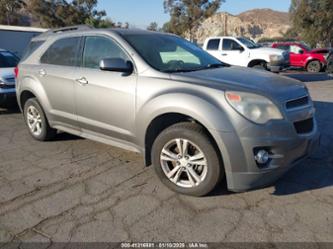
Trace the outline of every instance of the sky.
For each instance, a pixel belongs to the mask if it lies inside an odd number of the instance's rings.
[[[169,20],[169,15],[164,13],[163,0],[99,0],[98,9],[104,9],[110,18],[115,22],[129,22],[133,26],[140,28],[144,28],[154,21],[155,21],[161,26]],[[284,11],[288,11],[291,0],[278,0],[280,1],[272,0],[226,0],[226,2],[222,4],[220,11],[226,11],[235,15],[248,10],[256,8],[270,8],[274,10]]]

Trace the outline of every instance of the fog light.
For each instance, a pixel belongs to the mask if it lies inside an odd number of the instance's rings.
[[[267,164],[269,162],[270,158],[269,152],[265,150],[260,150],[260,152],[259,150],[255,156],[255,159],[258,164]]]

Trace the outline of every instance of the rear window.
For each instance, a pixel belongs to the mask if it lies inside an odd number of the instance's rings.
[[[17,56],[10,52],[6,51],[0,51],[0,68],[7,68],[16,67],[19,62],[19,58]]]
[[[77,66],[79,62],[80,37],[72,37],[70,38],[66,38],[58,40],[54,43],[49,48],[44,54],[41,58],[41,63],[46,64],[58,65],[65,66]]]
[[[207,50],[217,50],[219,49],[220,41],[222,40],[218,39],[212,39],[211,41],[210,39],[207,45]]]
[[[45,41],[31,41],[29,45],[25,51],[23,56],[21,60],[23,61],[24,60],[27,58],[41,46]]]

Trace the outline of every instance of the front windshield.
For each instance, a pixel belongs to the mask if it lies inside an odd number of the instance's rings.
[[[195,45],[177,36],[157,33],[148,33],[146,34],[122,34],[123,38],[137,51],[148,64],[159,71],[172,73],[173,72],[186,72],[218,67],[226,65],[213,57]]]
[[[254,42],[248,39],[243,37],[239,37],[238,39],[237,37],[238,41],[239,41],[247,47],[247,48],[252,49],[259,48],[260,46]]]

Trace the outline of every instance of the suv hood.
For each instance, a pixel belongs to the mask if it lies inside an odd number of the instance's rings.
[[[232,66],[222,68],[197,71],[185,73],[178,73],[170,75],[172,79],[192,83],[194,83],[221,90],[244,91],[251,92],[283,101],[302,97],[308,94],[306,86],[300,81],[281,76],[265,71],[241,67]]]
[[[252,49],[249,51],[262,54],[275,55],[281,55],[285,52],[283,50],[274,48],[265,48],[261,47],[261,48]]]

